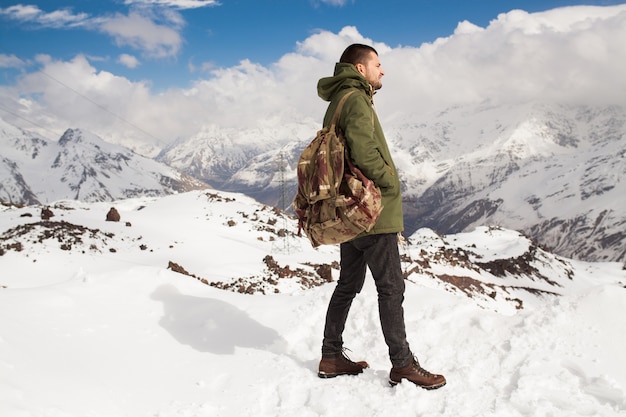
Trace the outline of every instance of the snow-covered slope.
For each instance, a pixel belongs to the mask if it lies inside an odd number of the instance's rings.
[[[59,201],[51,205],[54,216],[44,222],[37,207],[0,207],[0,416],[96,416],[373,416],[390,415],[489,416],[621,416],[626,409],[626,361],[623,356],[626,291],[626,271],[622,264],[574,262],[545,251],[517,232],[491,227],[454,235],[439,235],[428,229],[420,229],[401,246],[407,283],[405,310],[410,344],[426,369],[446,374],[448,385],[431,393],[405,383],[391,389],[387,383],[389,364],[378,320],[376,292],[370,277],[354,302],[344,337],[353,359],[367,359],[371,366],[362,376],[321,380],[316,375],[325,309],[337,276],[338,247],[312,249],[305,238],[294,236],[294,220],[241,194],[210,191],[195,191],[158,198],[138,198],[108,202]],[[104,221],[112,205],[122,216],[119,222]]]
[[[106,143],[98,137],[78,129],[68,129],[58,141],[54,142],[39,138],[0,120],[0,176],[2,180],[0,187],[0,201],[22,204],[46,203],[65,198],[86,201],[106,201],[137,196],[157,196],[196,189],[209,188],[206,184],[172,168],[136,154],[123,147]]]

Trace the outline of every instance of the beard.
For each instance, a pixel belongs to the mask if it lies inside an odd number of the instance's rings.
[[[369,80],[370,85],[372,86],[373,90],[378,90],[382,88],[382,81],[379,79],[381,78],[378,78],[374,80]]]

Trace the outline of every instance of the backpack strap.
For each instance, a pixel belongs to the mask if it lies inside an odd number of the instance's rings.
[[[348,97],[356,91],[357,90],[351,89],[353,90],[349,91],[343,95],[339,102],[331,120],[330,129],[331,130],[335,130],[336,132],[336,125],[338,124],[344,104],[347,100]]]

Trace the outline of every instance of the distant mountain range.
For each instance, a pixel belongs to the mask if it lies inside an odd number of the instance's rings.
[[[573,258],[592,260],[626,260],[626,110],[620,107],[593,108],[537,105],[524,106],[464,108],[451,109],[422,122],[407,121],[388,132],[397,154],[404,156],[401,175],[405,180],[407,203],[407,224],[432,228],[447,234],[466,231],[482,225],[497,225],[521,231],[557,253]]]
[[[405,201],[406,236],[424,226],[445,234],[470,231],[479,226],[499,226],[520,231],[542,245],[563,256],[592,261],[626,261],[626,110],[621,107],[579,107],[528,103],[504,106],[454,107],[441,112],[416,116],[388,117],[383,121],[385,132],[401,176]],[[300,153],[320,127],[311,122],[294,122],[252,130],[221,129],[215,126],[207,127],[192,137],[178,141],[165,149],[153,160],[140,157],[121,147],[108,144],[79,130],[68,130],[58,143],[46,142],[4,124],[0,130],[2,149],[0,156],[0,199],[28,204],[41,203],[61,198],[74,198],[94,201],[180,191],[209,184],[218,189],[245,193],[266,204],[287,209],[295,193],[295,163]]]
[[[385,126],[387,138],[402,178],[405,201],[405,223],[407,236],[420,227],[428,227],[445,234],[471,230],[479,225],[496,225],[518,230],[564,256],[589,260],[625,260],[626,255],[626,110],[621,107],[577,107],[530,103],[505,106],[456,107],[438,113],[388,120]],[[261,201],[281,207],[281,200],[289,204],[295,192],[295,161],[319,126],[302,126],[286,125],[284,131],[292,133],[291,137],[284,133],[278,139],[275,131],[256,131],[257,146],[242,138],[244,132],[213,131],[199,134],[162,152],[158,160],[211,183],[222,189],[246,193]]]
[[[188,175],[150,159],[136,154],[124,147],[107,143],[95,135],[76,129],[68,129],[57,142],[39,138],[0,120],[0,177],[2,181],[0,185],[0,202],[29,205],[40,204],[44,205],[62,199],[82,200],[87,202],[108,201],[126,198],[145,196],[160,196],[197,189],[210,188],[209,185]]]

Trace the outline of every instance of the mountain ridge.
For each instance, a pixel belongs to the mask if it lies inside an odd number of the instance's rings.
[[[209,185],[167,166],[137,154],[122,146],[111,144],[94,135],[79,129],[67,129],[57,142],[49,141],[29,134],[0,120],[0,143],[2,147],[2,155],[0,159],[0,175],[3,179],[0,189],[0,199],[6,202],[17,204],[47,204],[60,199],[73,199],[85,201],[110,201],[138,196],[157,196],[196,189],[209,188]]]
[[[626,165],[624,140],[626,136],[626,110],[620,106],[580,106],[551,104],[539,102],[515,103],[497,106],[485,102],[475,106],[457,106],[422,115],[389,116],[383,123],[391,151],[400,174],[403,188],[406,233],[410,234],[421,227],[431,228],[441,233],[458,233],[482,225],[497,225],[521,231],[563,255],[590,260],[624,260],[626,255]],[[212,179],[217,178],[220,189],[248,193],[264,203],[278,205],[282,195],[295,195],[295,167],[299,154],[312,138],[318,127],[312,125],[299,130],[290,142],[274,141],[275,146],[268,147],[265,139],[272,136],[258,132],[264,144],[255,157],[232,164],[227,172],[211,171]],[[195,149],[201,135],[178,145],[187,149]],[[177,147],[171,147],[163,161],[169,163],[177,152]],[[269,174],[278,166],[285,168],[280,178]],[[604,226],[600,228],[592,226],[599,222]]]
[[[499,225],[523,232],[565,256],[597,260],[624,259],[626,215],[623,208],[626,203],[626,160],[624,156],[624,146],[626,113],[623,108],[609,107],[601,109],[574,107],[548,107],[536,105],[530,108],[532,116],[513,125],[499,124],[499,120],[493,116],[492,128],[500,132],[495,138],[496,150],[479,152],[489,146],[487,139],[479,143],[477,152],[459,155],[441,171],[435,181],[422,187],[408,185],[406,194],[414,200],[407,205],[421,226],[451,233],[468,230],[480,225]],[[602,219],[603,228],[594,227]],[[558,243],[551,236],[562,236]]]
[[[445,234],[472,230],[479,226],[500,226],[522,232],[563,256],[586,260],[623,261],[626,257],[626,112],[622,106],[572,106],[535,102],[497,105],[485,102],[475,106],[457,106],[425,114],[381,116],[390,148],[401,177],[404,206],[406,236],[424,226]],[[244,193],[263,203],[287,210],[296,191],[295,166],[300,153],[320,127],[310,119],[296,120],[292,114],[287,122],[280,118],[253,129],[240,130],[208,125],[190,138],[180,138],[161,151],[155,160],[224,191]],[[3,146],[3,176],[12,176],[13,186],[26,201],[34,202],[41,191],[30,184],[30,177],[8,162],[14,152],[30,153],[35,161],[51,146],[41,139],[31,138],[28,146],[15,142],[7,155]],[[102,165],[110,165],[108,172],[117,173],[127,154],[121,151],[102,154],[94,150]],[[87,166],[75,163],[63,165],[69,182],[74,177],[78,188],[81,178],[96,179]],[[88,198],[113,198],[93,192]],[[69,158],[59,151],[59,165]],[[72,136],[64,136],[59,142],[68,144]],[[81,139],[95,146],[83,131]],[[62,198],[79,198],[66,193]],[[132,197],[132,191],[121,196]]]

